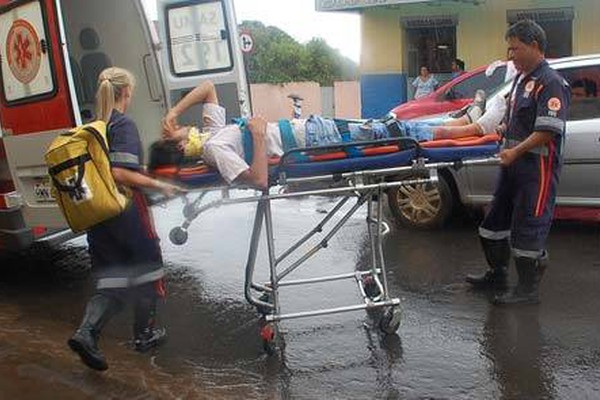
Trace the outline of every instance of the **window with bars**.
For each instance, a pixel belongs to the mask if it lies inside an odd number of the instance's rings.
[[[417,76],[421,67],[426,65],[431,73],[450,73],[452,61],[456,58],[456,27],[458,19],[456,16],[426,16],[422,17],[410,17],[402,19],[401,22],[405,30],[406,63],[405,68],[410,76]]]
[[[558,58],[572,55],[573,41],[573,26],[574,12],[572,7],[564,7],[562,8],[535,9],[515,10],[511,10],[507,11],[507,21],[509,25],[523,19],[530,19],[538,23],[545,31],[547,36],[548,44],[545,55],[549,58]]]

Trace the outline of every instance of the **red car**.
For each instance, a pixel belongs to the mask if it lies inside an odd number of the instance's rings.
[[[391,110],[399,119],[410,119],[433,115],[444,114],[458,110],[472,102],[476,90],[483,89],[488,95],[495,91],[504,82],[506,66],[499,66],[489,78],[485,74],[486,66],[482,66],[467,72],[441,86],[429,95],[417,100],[412,100],[398,106]]]

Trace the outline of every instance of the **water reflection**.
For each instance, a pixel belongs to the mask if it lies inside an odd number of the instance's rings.
[[[375,372],[375,387],[374,398],[395,399],[400,398],[400,391],[398,387],[398,383],[394,377],[394,371],[397,371],[398,364],[402,362],[403,351],[401,339],[397,334],[389,335],[385,335],[379,332],[377,326],[369,326],[365,324],[364,330],[367,341],[367,346],[371,354],[368,363]]]
[[[483,331],[482,346],[483,353],[491,362],[491,375],[495,378],[500,392],[498,397],[502,399],[545,399],[554,397],[553,389],[554,385],[552,373],[548,368],[543,358],[543,337],[541,333],[538,315],[539,307],[535,306],[527,307],[496,307],[490,306],[488,312]]]

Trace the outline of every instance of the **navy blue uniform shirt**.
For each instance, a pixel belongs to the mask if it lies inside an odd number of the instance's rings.
[[[514,88],[509,106],[507,131],[505,136],[509,148],[515,146],[526,139],[535,131],[553,133],[552,141],[548,144],[548,149],[532,149],[531,152],[547,155],[550,151],[556,159],[560,159],[563,150],[566,115],[570,101],[570,92],[568,84],[544,59],[533,72],[519,80],[520,76],[516,78],[518,82]]]
[[[132,197],[130,205],[124,212],[113,218],[91,228],[88,232],[88,239],[93,266],[110,268],[104,272],[118,277],[124,274],[128,275],[145,272],[162,267],[162,259],[157,234],[143,194],[135,188],[130,188],[132,192]],[[142,146],[138,130],[134,122],[127,116],[113,109],[108,126],[109,156],[112,166],[142,172]],[[99,286],[105,287],[103,281],[99,279]]]
[[[109,158],[111,162],[111,166],[125,168],[137,171],[142,169],[141,164],[143,160],[143,155],[142,146],[138,130],[134,122],[127,116],[114,109],[113,111],[108,126]]]

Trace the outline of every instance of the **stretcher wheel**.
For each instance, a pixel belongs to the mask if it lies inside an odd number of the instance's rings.
[[[378,286],[376,283],[374,278],[370,275],[367,275],[363,277],[363,285],[365,293],[369,298],[369,299],[373,300],[374,299],[380,295],[380,291]]]
[[[394,334],[398,329],[400,325],[402,313],[400,307],[388,307],[384,312],[379,322],[379,326],[382,331],[387,334]]]
[[[174,228],[170,231],[169,238],[172,243],[176,245],[181,245],[187,242],[188,238],[188,233],[184,229],[180,227],[175,227],[177,228]]]
[[[272,309],[257,304],[256,308],[257,312],[263,316],[265,316],[272,313]],[[268,293],[263,293],[259,298],[261,301],[272,304],[272,296]]]
[[[270,356],[277,354],[276,335],[276,329],[272,323],[267,323],[263,325],[260,331],[260,334],[265,352]]]

